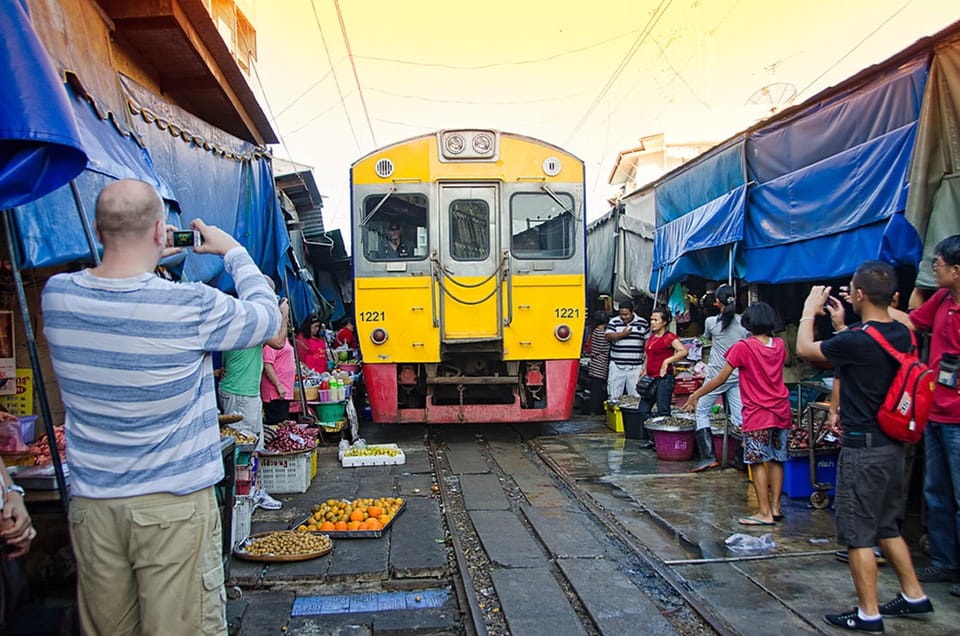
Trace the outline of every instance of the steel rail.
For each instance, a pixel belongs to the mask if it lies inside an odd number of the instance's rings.
[[[544,450],[538,440],[532,439],[527,442],[537,455],[566,487],[571,494],[585,507],[612,533],[624,543],[680,595],[689,606],[715,631],[722,636],[738,636],[739,632],[731,625],[699,596],[685,585],[685,580],[674,573],[657,559],[649,554],[647,546],[622,527],[603,507],[599,505],[580,488]]]
[[[456,522],[444,492],[443,479],[435,441],[428,427],[428,451],[437,478],[438,492],[443,509],[449,534],[454,550],[459,575],[454,577],[454,589],[462,612],[469,615],[469,620],[463,622],[467,636],[487,636],[487,629],[482,617],[477,597],[472,585],[467,586],[465,582],[472,581],[459,537],[454,530]]]

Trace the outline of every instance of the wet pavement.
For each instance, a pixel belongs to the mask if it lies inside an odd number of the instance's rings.
[[[725,619],[742,634],[840,633],[823,623],[822,614],[848,609],[857,603],[847,565],[836,560],[832,509],[814,510],[807,499],[781,499],[785,520],[770,527],[743,527],[736,522],[740,516],[757,512],[756,499],[746,473],[730,469],[694,474],[688,472],[695,462],[666,462],[657,459],[654,451],[641,449],[640,444],[583,422],[573,422],[558,428],[559,436],[539,438],[542,447],[602,505],[623,515],[625,527],[650,548],[656,556],[675,570],[702,599],[720,610]],[[960,634],[960,599],[949,595],[949,583],[924,584],[937,611],[927,619],[885,619],[886,633],[921,634]],[[723,544],[735,532],[757,537],[770,532],[776,548],[757,557],[740,558]],[[891,566],[879,568],[880,602],[894,598],[899,588]],[[925,556],[915,555],[917,564],[926,564]],[[908,528],[907,539],[915,545],[916,536],[911,536]]]
[[[581,419],[560,424],[514,427],[530,446],[538,450],[654,555],[682,578],[686,586],[719,612],[737,632],[745,635],[839,633],[822,622],[822,613],[850,609],[856,602],[847,565],[836,561],[832,510],[813,510],[807,499],[783,499],[784,521],[770,527],[739,527],[736,518],[757,511],[747,474],[731,469],[689,474],[693,462],[665,462],[636,442],[608,430],[599,419]],[[398,443],[408,456],[404,466],[343,469],[336,464],[336,448],[320,449],[319,472],[307,494],[277,496],[285,503],[283,511],[256,511],[252,532],[285,528],[307,515],[311,505],[328,498],[404,496],[408,507],[382,539],[337,540],[332,555],[300,563],[263,565],[232,560],[231,582],[244,588],[242,598],[227,603],[234,631],[245,634],[288,633],[303,634],[458,633],[461,628],[455,598],[444,575],[452,566],[421,427],[368,425],[361,431],[369,441]],[[504,610],[515,618],[508,623],[515,634],[544,633],[547,626],[573,625],[569,617],[555,611],[564,601],[528,592],[552,582],[543,566],[553,564],[563,569],[602,633],[621,633],[632,625],[649,625],[651,605],[627,579],[619,580],[600,564],[604,550],[585,530],[579,513],[571,513],[549,479],[531,469],[509,433],[497,435],[491,427],[488,441],[528,504],[522,512],[549,552],[547,562],[529,545],[525,528],[512,526],[502,483],[472,454],[453,450],[448,456],[471,519],[494,563],[493,581]],[[960,634],[960,599],[948,595],[949,583],[924,585],[937,610],[929,619],[886,619],[887,634]],[[745,557],[729,551],[723,541],[737,532],[756,537],[769,533],[777,547],[764,553]],[[891,567],[879,570],[880,600],[892,598],[899,589]],[[443,435],[467,439],[483,428],[448,427]],[[664,622],[656,633],[676,633]],[[611,604],[611,591],[619,585],[622,591]]]

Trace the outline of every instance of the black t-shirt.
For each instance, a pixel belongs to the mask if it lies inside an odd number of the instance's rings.
[[[859,328],[852,327],[821,343],[821,351],[834,367],[837,378],[840,382],[840,414],[841,424],[845,432],[876,433],[880,431],[876,416],[898,369],[898,363],[882,349],[880,345]],[[912,345],[909,330],[898,322],[883,322],[867,321],[867,325],[876,329],[895,349],[907,353]]]

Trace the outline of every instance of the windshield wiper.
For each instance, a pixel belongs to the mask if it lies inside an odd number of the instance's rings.
[[[369,221],[379,210],[390,196],[397,191],[396,185],[391,185],[388,191],[383,197],[369,213],[361,219],[361,227],[365,226]]]
[[[545,192],[559,205],[563,208],[563,213],[569,213],[576,217],[574,211],[566,206],[565,202],[560,199],[546,184],[541,184],[541,189]],[[578,218],[577,221],[581,221]]]

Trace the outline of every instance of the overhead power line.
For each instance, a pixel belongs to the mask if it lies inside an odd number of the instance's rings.
[[[843,55],[797,93],[797,98],[808,90],[827,74],[853,53],[898,15],[912,3],[912,0],[907,0],[907,2],[898,9],[881,23]]]
[[[571,132],[564,145],[569,145],[618,79],[671,4],[673,0],[662,0],[660,4],[655,10],[644,27],[597,96]]]
[[[537,58],[525,59],[474,65],[457,65],[435,62],[427,62],[412,60],[372,56],[357,55],[356,59],[428,68],[435,68],[466,71],[486,70],[501,67],[537,64],[588,51],[600,47],[628,36],[639,32],[635,29],[600,41],[580,47]]]
[[[324,35],[322,25],[316,7],[315,0],[311,0],[311,6],[320,35],[329,66],[331,70],[340,100],[343,105],[345,115],[358,152],[362,149],[344,99],[344,95],[335,71],[333,62]]]
[[[365,100],[361,84],[359,79],[355,61],[353,56],[348,37],[347,32],[338,0],[334,0],[334,5],[336,9],[338,19],[343,39],[351,66],[362,106],[374,147],[378,146],[367,106]]]

